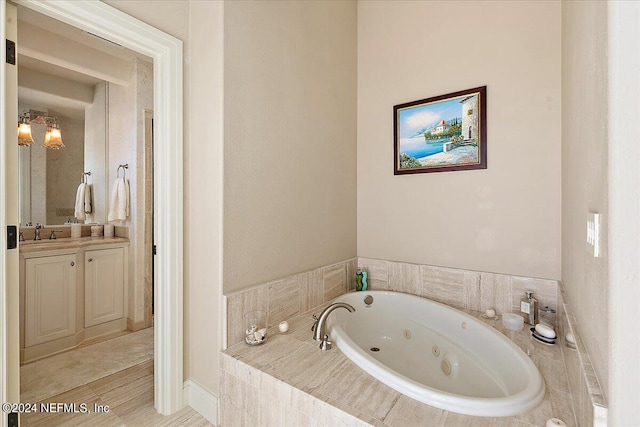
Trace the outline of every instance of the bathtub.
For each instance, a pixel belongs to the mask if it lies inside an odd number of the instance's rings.
[[[437,302],[411,295],[393,292],[371,291],[349,293],[334,300],[351,304],[356,310],[353,314],[343,309],[336,310],[328,317],[327,326],[331,339],[351,361],[380,381],[408,397],[438,408],[463,414],[490,417],[511,416],[527,412],[542,402],[545,392],[543,378],[531,359],[513,342],[495,329],[467,314]],[[370,306],[364,303],[365,296],[374,297]]]

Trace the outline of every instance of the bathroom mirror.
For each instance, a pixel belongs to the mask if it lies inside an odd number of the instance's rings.
[[[32,10],[18,5],[18,37],[20,44],[17,58],[19,115],[31,110],[42,111],[58,123],[64,148],[54,150],[42,148],[46,126],[34,124],[31,116],[33,143],[29,146],[20,146],[19,184],[21,224],[56,225],[75,220],[76,193],[85,176],[92,189],[92,210],[81,223],[106,223],[110,190],[117,174],[118,164],[130,164],[128,179],[145,172],[143,131],[144,111],[153,109],[153,60],[93,34],[48,18]],[[131,189],[133,195],[139,195],[134,179]]]
[[[106,222],[106,173],[108,165],[107,132],[108,111],[107,104],[108,83],[55,66],[27,58],[20,58],[18,70],[19,81],[18,94],[18,110],[20,115],[30,111],[40,111],[57,120],[65,147],[58,149],[48,149],[43,146],[47,125],[31,122],[31,131],[34,142],[29,146],[19,146],[20,168],[19,194],[20,198],[20,225],[32,224],[55,225],[76,221],[74,215],[77,189],[82,180],[91,185],[92,197],[92,212],[86,214],[86,218],[80,222]]]

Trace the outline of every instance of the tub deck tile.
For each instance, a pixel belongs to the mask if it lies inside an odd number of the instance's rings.
[[[438,424],[445,426],[468,427],[531,427],[532,425],[524,421],[511,417],[477,417],[464,415],[450,412],[446,412],[446,417],[443,424]],[[544,426],[546,419],[544,424],[539,424],[540,426]]]
[[[223,419],[231,425],[237,425],[232,418],[247,410],[254,411],[243,417],[245,426],[255,422],[271,425],[290,422],[305,425],[340,425],[355,426],[368,425],[398,427],[425,425],[442,426],[507,426],[522,427],[544,425],[547,419],[557,417],[571,424],[574,419],[569,392],[568,376],[562,363],[561,343],[553,348],[533,341],[527,328],[522,331],[507,331],[499,321],[482,319],[479,311],[463,310],[493,327],[515,342],[529,355],[540,370],[545,380],[547,389],[544,402],[528,413],[514,417],[493,418],[473,417],[449,412],[418,402],[399,393],[370,376],[347,358],[337,347],[327,353],[319,350],[310,330],[312,322],[309,313],[289,320],[290,334],[280,334],[270,331],[269,339],[264,345],[253,347],[240,343],[225,351],[221,389],[223,394]],[[236,399],[255,398],[257,389],[260,397],[259,410],[236,403]],[[227,394],[234,395],[230,401]],[[268,403],[277,400],[277,404]],[[230,414],[224,414],[228,408]]]
[[[401,394],[390,411],[383,420],[386,425],[397,426],[416,427],[430,425],[443,425],[447,412],[441,409],[426,405]]]
[[[362,412],[370,415],[374,418],[382,420],[391,409],[396,400],[401,396],[401,394],[377,380],[349,360],[343,355],[341,355],[345,361],[338,370],[334,371],[334,380],[321,383],[315,390],[321,393],[354,408],[358,408]]]
[[[283,358],[288,356],[300,349],[300,341],[285,335],[275,335],[273,336],[268,336],[266,343],[256,346],[251,346],[241,343],[234,346],[237,355],[242,359],[250,361],[252,365],[259,368],[268,366]]]
[[[341,353],[331,351],[329,352],[322,352],[314,345],[303,343],[300,349],[295,353],[283,358],[272,365],[273,371],[280,378],[295,386],[303,386],[309,389],[316,389],[322,384],[329,382],[335,377],[335,373],[340,371],[348,361]]]
[[[570,426],[574,418],[569,393],[564,392],[553,389],[547,388],[544,401],[530,412],[514,417],[521,420],[537,426],[542,426],[546,425],[546,420],[555,417],[564,421]]]

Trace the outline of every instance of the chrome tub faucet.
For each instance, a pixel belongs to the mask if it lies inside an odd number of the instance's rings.
[[[320,350],[327,350],[331,349],[331,342],[326,332],[326,321],[328,317],[335,309],[344,308],[350,312],[354,312],[355,308],[349,304],[341,302],[337,302],[330,305],[320,313],[319,318],[314,315],[314,323],[311,329],[314,332],[313,339],[321,342],[319,346]]]

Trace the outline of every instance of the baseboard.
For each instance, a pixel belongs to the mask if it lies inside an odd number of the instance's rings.
[[[148,327],[146,324],[145,320],[141,320],[136,322],[127,317],[126,322],[126,326],[129,331],[134,332],[144,329]]]
[[[190,379],[184,382],[183,393],[184,402],[190,406],[204,417],[210,422],[217,426],[219,425],[219,398],[212,393],[193,380]]]

